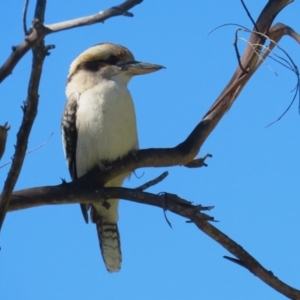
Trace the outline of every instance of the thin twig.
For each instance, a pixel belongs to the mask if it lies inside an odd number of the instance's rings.
[[[268,64],[265,59],[262,58],[262,53],[257,50],[258,47],[257,47],[259,44],[250,45],[248,41],[249,40],[247,40],[243,38],[238,37],[238,40],[243,41],[251,46],[253,50],[257,55],[259,59],[258,62],[261,60],[271,69],[276,76],[277,76],[277,74]],[[269,50],[268,46],[260,45],[261,47],[261,52],[262,50],[269,51]],[[268,55],[268,58],[271,58],[271,55]],[[276,61],[275,58],[274,60]]]
[[[272,39],[272,35],[277,29],[277,32],[280,28],[282,32],[289,35],[293,38],[300,44],[300,35],[295,32],[292,28],[281,23],[278,23],[271,28],[268,36],[260,32],[251,32],[262,36],[271,42],[269,46],[265,46],[257,44],[250,44],[250,42],[244,39],[240,39],[248,43],[248,44],[258,56],[259,58],[256,69],[260,66],[262,62],[264,62],[267,56],[285,67],[290,70],[293,71],[297,79],[297,83],[295,89],[295,93],[292,100],[286,109],[277,119],[266,126],[266,128],[272,125],[280,120],[289,110],[296,99],[298,93],[299,97],[299,113],[300,111],[300,74],[297,66],[286,50],[279,46],[278,41]],[[287,63],[289,65],[286,65],[269,55],[275,46],[286,55],[289,61],[274,54],[276,56]],[[259,54],[256,49],[261,49]],[[264,52],[261,51],[264,50]]]
[[[209,32],[206,37],[210,37],[208,36],[213,33],[215,31],[223,27],[230,26],[240,27],[241,28],[249,32],[251,32],[251,30],[244,26],[236,23],[226,23],[221,25],[220,25],[214,28],[210,31]]]
[[[172,225],[168,218],[167,217],[166,213],[167,209],[166,193],[159,193],[158,196],[160,197],[162,205],[164,217],[167,223],[171,229],[173,229]]]
[[[270,127],[272,125],[277,122],[281,120],[281,119],[289,110],[293,104],[296,99],[298,93],[300,96],[299,91],[299,89],[297,89],[294,95],[292,100],[288,106],[285,110],[277,119],[270,123],[266,126],[264,127],[266,128]],[[299,83],[298,84],[299,86]]]
[[[256,23],[252,17],[249,10],[248,9],[246,5],[243,0],[241,0],[241,2],[247,14],[253,25],[257,32],[258,31],[259,31],[257,27]]]
[[[157,184],[163,180],[167,177],[169,173],[166,171],[161,174],[161,175],[154,179],[147,182],[140,186],[135,188],[135,190],[142,191],[147,189],[152,186]]]
[[[53,133],[52,132],[48,139],[41,144],[32,149],[28,151],[27,151],[25,155],[27,155],[31,153],[44,146],[50,139],[52,137]],[[12,163],[13,160],[11,160],[7,162],[0,166],[0,169]]]
[[[23,23],[23,30],[26,37],[29,33],[27,27],[27,14],[29,2],[29,0],[25,0],[25,2],[23,12],[23,19],[22,17]]]
[[[241,60],[241,56],[240,56],[237,44],[238,38],[238,31],[241,29],[237,29],[235,33],[234,49],[235,49],[236,54],[239,66],[244,73],[247,73],[247,71],[242,65]]]

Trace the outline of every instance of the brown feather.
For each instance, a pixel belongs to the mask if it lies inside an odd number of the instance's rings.
[[[76,126],[76,115],[79,95],[73,93],[69,97],[65,107],[64,112],[62,119],[62,136],[65,153],[66,158],[69,170],[72,180],[77,179],[76,160],[76,156],[77,136],[78,134]],[[88,223],[88,206],[85,204],[80,204],[81,209],[85,222]]]

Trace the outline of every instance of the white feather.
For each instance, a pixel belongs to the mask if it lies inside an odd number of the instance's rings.
[[[78,136],[76,152],[76,161],[77,173],[79,177],[83,175],[90,170],[96,165],[100,165],[102,160],[113,161],[125,155],[130,151],[138,148],[138,143],[134,105],[129,91],[124,83],[116,76],[108,80],[104,79],[98,84],[82,93],[79,98],[76,122],[76,126],[78,131]],[[105,209],[101,204],[95,208],[102,217],[105,215],[107,221],[112,222],[116,222],[118,218],[117,208],[118,206],[118,201],[109,201],[112,206],[109,210]],[[106,186],[121,186],[124,179],[130,174],[126,173],[115,178],[106,184]]]

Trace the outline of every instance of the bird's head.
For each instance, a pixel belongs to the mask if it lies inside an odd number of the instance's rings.
[[[81,53],[71,64],[68,77],[68,82],[71,82],[74,78],[79,76],[81,82],[85,81],[91,83],[91,78],[93,78],[93,84],[97,84],[101,78],[109,79],[115,76],[119,77],[124,84],[127,84],[130,79],[135,75],[139,75],[146,74],[160,70],[165,67],[159,65],[136,61],[135,60],[133,54],[126,48],[122,46],[110,43],[102,43],[94,46]]]

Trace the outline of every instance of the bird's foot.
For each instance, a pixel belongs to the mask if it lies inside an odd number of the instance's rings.
[[[103,162],[100,162],[97,164],[98,166],[102,172],[109,171],[112,167],[110,165],[106,165],[109,163],[107,162],[101,161]]]
[[[135,159],[138,160],[138,149],[134,149],[130,151],[129,154],[133,156],[134,156]]]

